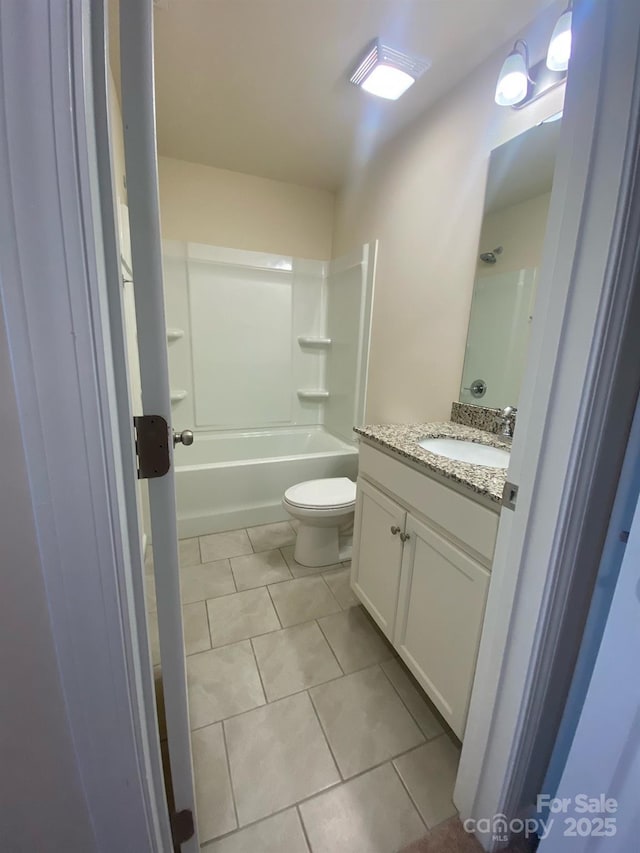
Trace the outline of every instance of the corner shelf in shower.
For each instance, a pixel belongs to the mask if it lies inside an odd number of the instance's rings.
[[[328,399],[330,395],[328,390],[323,389],[304,389],[296,391],[298,398],[303,401],[320,401]]]
[[[332,343],[332,339],[331,338],[316,336],[298,336],[297,340],[300,346],[304,348],[322,349],[330,347]]]
[[[170,398],[171,404],[177,403],[185,399],[187,395],[187,391],[182,389],[178,390],[170,390]]]
[[[184,336],[184,330],[177,328],[167,328],[166,333],[168,343],[178,340]]]

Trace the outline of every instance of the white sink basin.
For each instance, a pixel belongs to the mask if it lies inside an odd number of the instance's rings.
[[[506,450],[469,441],[445,438],[426,438],[418,441],[418,446],[427,451],[453,460],[491,467],[505,469],[509,466],[510,453]]]

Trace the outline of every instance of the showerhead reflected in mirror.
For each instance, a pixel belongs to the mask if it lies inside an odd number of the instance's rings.
[[[561,121],[538,125],[496,149],[491,155],[463,372],[459,398],[461,402],[499,408],[518,403],[535,304],[536,286],[544,241]]]

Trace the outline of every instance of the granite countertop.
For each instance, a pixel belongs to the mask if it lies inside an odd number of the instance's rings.
[[[403,458],[440,476],[451,480],[496,503],[500,503],[506,478],[506,469],[501,469],[453,460],[427,451],[419,447],[417,442],[425,437],[434,438],[453,438],[510,450],[510,445],[499,436],[486,431],[450,422],[440,423],[408,424],[387,424],[358,427],[353,430],[369,442],[380,445],[399,457]]]

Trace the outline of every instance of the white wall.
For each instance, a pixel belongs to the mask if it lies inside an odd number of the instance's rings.
[[[3,473],[0,494],[0,566],[2,570],[2,592],[0,596],[0,677],[2,681],[0,719],[0,847],[7,853],[66,850],[70,853],[89,853],[96,848],[76,765],[56,658],[32,508],[3,313],[0,305],[0,434],[5,437],[0,446],[0,469]]]
[[[379,239],[372,335],[367,421],[415,421],[448,419],[452,401],[458,397],[482,216],[489,154],[492,149],[558,110],[563,93],[562,88],[521,111],[497,107],[493,100],[496,79],[503,59],[513,45],[509,42],[414,124],[353,173],[349,184],[337,195],[333,255],[343,255],[361,243]],[[534,61],[541,57],[561,4],[553,4],[527,36]]]
[[[162,235],[165,239],[281,254],[320,260],[330,260],[335,196],[330,192],[164,157],[159,157],[159,176]]]

